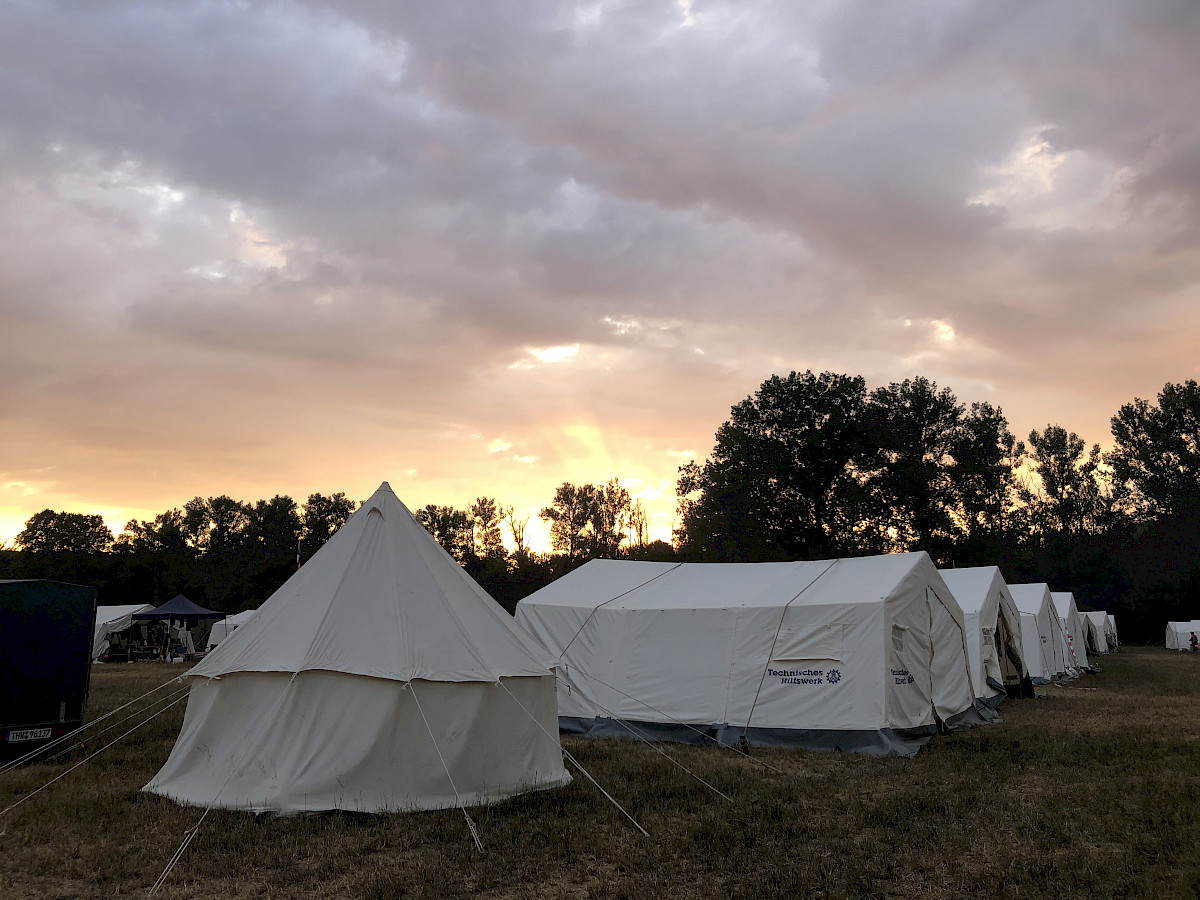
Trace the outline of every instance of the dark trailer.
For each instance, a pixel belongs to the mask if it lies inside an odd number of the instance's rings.
[[[91,653],[97,594],[96,588],[43,580],[0,580],[0,753],[12,756],[81,726],[90,684]]]

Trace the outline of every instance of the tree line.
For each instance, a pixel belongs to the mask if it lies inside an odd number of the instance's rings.
[[[145,602],[158,604],[181,592],[200,604],[228,613],[258,606],[345,523],[361,503],[340,492],[328,496],[315,492],[301,505],[285,494],[251,503],[227,496],[197,497],[150,520],[130,520],[115,538],[100,515],[44,510],[29,517],[12,550],[0,548],[0,577],[45,577],[97,585],[101,603]],[[531,552],[526,535],[531,514],[482,495],[465,509],[429,504],[413,515],[447,551],[511,613],[518,600],[592,557],[675,558],[672,546],[663,542],[649,543],[648,517],[641,501],[635,501],[616,478],[603,485],[563,483],[540,515],[549,524],[554,553]]]
[[[711,456],[678,469],[678,524],[671,544],[651,540],[646,509],[615,477],[602,485],[562,483],[539,515],[549,526],[552,553],[531,552],[526,533],[530,515],[481,495],[465,509],[429,504],[414,515],[442,546],[506,608],[585,560],[598,557],[698,561],[752,561],[823,558],[923,549],[941,566],[999,565],[1010,582],[1048,581],[1055,590],[1073,590],[1083,606],[1119,613],[1124,638],[1156,640],[1166,620],[1200,618],[1200,390],[1195,381],[1165,385],[1154,402],[1135,398],[1112,417],[1113,448],[1107,454],[1058,423],[1016,439],[1001,409],[988,403],[964,404],[950,389],[920,377],[869,390],[862,376],[806,372],[770,377],[718,427]],[[344,494],[313,494],[301,505],[285,495],[246,504],[228,496],[197,498],[146,521],[131,520],[115,538],[99,516],[46,510],[32,516],[10,550],[0,551],[0,577],[53,577],[98,585],[103,602],[162,602],[177,593],[229,613],[258,605],[342,526],[359,504]]]

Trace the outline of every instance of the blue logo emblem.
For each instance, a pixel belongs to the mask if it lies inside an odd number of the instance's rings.
[[[835,668],[828,670],[826,677],[829,684],[837,684],[841,679],[841,672]]]

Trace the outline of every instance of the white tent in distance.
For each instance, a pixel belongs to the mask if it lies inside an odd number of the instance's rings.
[[[1086,620],[1085,624],[1089,627],[1089,652],[1094,652],[1102,654],[1110,652],[1113,648],[1110,641],[1107,622],[1108,616],[1104,611],[1081,611],[1081,616]],[[1094,651],[1090,648],[1095,647]]]
[[[1180,622],[1167,622],[1165,645],[1167,649],[1190,651],[1190,636],[1194,632],[1200,635],[1200,619]]]
[[[166,764],[144,789],[195,806],[289,813],[335,809],[370,812],[471,806],[569,782],[558,738],[554,677],[544,651],[497,605],[431,537],[384,483],[338,532],[248,620],[187,674],[193,684],[182,729]]]

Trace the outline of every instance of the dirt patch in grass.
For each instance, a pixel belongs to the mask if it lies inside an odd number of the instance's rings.
[[[569,786],[473,810],[486,850],[477,852],[459,811],[376,816],[336,813],[286,819],[213,811],[159,896],[171,898],[535,898],[571,900],[602,898],[959,898],[965,894],[1001,898],[1191,898],[1200,895],[1200,656],[1140,648],[1098,659],[1102,671],[1068,686],[1039,689],[1039,699],[1005,703],[1001,723],[935,739],[913,760],[877,759],[834,753],[753,750],[753,760],[719,748],[663,745],[671,756],[733,798],[726,802],[646,745],[565,737],[563,742],[653,836],[645,839],[582,777]],[[200,813],[139,792],[168,755],[182,720],[182,703],[5,816],[0,826],[0,897],[143,897]],[[148,663],[95,668],[90,714],[96,717],[181,672],[180,667]],[[54,764],[37,764],[0,775],[0,803],[7,806],[101,745],[100,739],[70,749]]]

